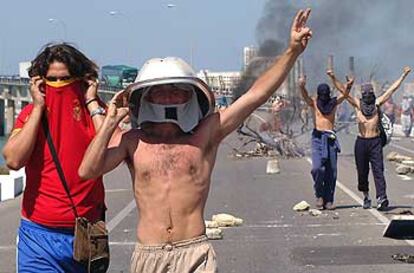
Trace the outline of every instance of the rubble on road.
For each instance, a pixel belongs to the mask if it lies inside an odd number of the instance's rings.
[[[266,170],[266,174],[279,174],[280,172],[279,161],[276,159],[272,159],[274,160],[269,160],[267,163]]]
[[[386,212],[385,214],[394,215],[414,215],[414,214],[411,210],[405,209],[401,209],[394,211],[390,212]]]
[[[414,173],[414,158],[400,154],[394,151],[389,153],[386,157],[387,160],[391,162],[395,162],[397,163],[396,168],[396,173],[400,175],[405,175]]]
[[[293,208],[294,211],[305,211],[310,209],[310,204],[305,201],[301,201],[300,203],[296,204]]]
[[[232,215],[224,213],[220,213],[222,214],[213,215],[211,219],[217,223],[219,227],[229,227],[240,226],[243,224],[243,220]]]
[[[222,213],[215,215],[212,216],[212,220],[205,220],[206,231],[206,235],[208,239],[214,240],[218,240],[223,239],[223,232],[222,228],[225,227],[231,227],[240,226],[243,224],[243,220],[234,216],[230,214]]]
[[[208,239],[213,240],[219,240],[223,239],[223,233],[221,229],[219,228],[206,228],[206,235]]]
[[[387,160],[390,161],[401,163],[404,161],[410,161],[414,160],[414,158],[397,153],[398,152],[392,151],[394,152],[390,152],[386,157]]]
[[[396,173],[400,175],[406,175],[414,172],[414,167],[409,166],[401,164],[396,166]]]
[[[310,209],[309,212],[310,215],[313,216],[318,216],[322,215],[322,212],[320,210],[316,209]]]
[[[218,228],[219,226],[217,222],[215,221],[213,221],[205,220],[205,224],[206,228]]]
[[[233,147],[233,154],[236,158],[251,157],[273,157],[280,156],[284,158],[294,158],[303,157],[305,153],[304,149],[298,145],[292,136],[278,132],[260,131],[252,129],[247,122],[236,131],[242,137],[238,139],[243,143],[237,147]],[[254,148],[246,151],[252,144],[256,144]]]
[[[399,261],[407,263],[414,263],[414,255],[411,255],[403,253],[400,253],[392,255],[393,260]]]

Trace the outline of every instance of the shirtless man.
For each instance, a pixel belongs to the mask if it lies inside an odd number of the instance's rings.
[[[196,76],[188,64],[176,58],[154,59],[146,63],[138,75],[136,83],[128,87],[126,91],[118,93],[111,101],[105,121],[89,148],[79,169],[79,175],[84,178],[95,177],[112,170],[124,160],[128,162],[132,178],[135,197],[140,218],[137,230],[138,243],[131,259],[131,272],[217,272],[215,254],[205,235],[204,210],[209,191],[211,175],[214,165],[219,144],[228,135],[240,126],[245,119],[257,108],[268,100],[283,82],[300,54],[304,51],[312,34],[306,23],[311,10],[299,11],[292,25],[289,46],[276,62],[265,72],[245,94],[227,108],[214,113],[214,98],[208,86]],[[118,147],[106,149],[107,143],[120,120],[127,115],[129,110],[132,124],[135,128],[124,134]],[[124,104],[128,97],[129,109]]]
[[[358,190],[362,192],[364,196],[363,209],[371,208],[371,200],[369,196],[368,178],[369,172],[369,164],[371,164],[376,189],[377,209],[381,211],[386,209],[389,204],[386,192],[386,182],[384,177],[383,146],[380,136],[380,132],[378,126],[380,122],[378,108],[386,102],[400,86],[411,70],[409,67],[405,67],[400,78],[391,85],[382,96],[376,98],[372,84],[366,83],[361,85],[361,92],[362,98],[359,100],[350,95],[347,98],[348,102],[355,108],[358,124],[359,133],[355,145],[355,159],[358,175]],[[331,70],[330,76],[334,84],[339,90],[343,90],[343,84],[338,81]]]
[[[331,210],[335,210],[334,197],[337,174],[337,153],[341,151],[334,129],[335,117],[337,106],[343,102],[349,93],[353,83],[353,79],[348,79],[346,86],[341,86],[341,95],[338,97],[331,97],[331,91],[329,85],[323,83],[318,86],[317,91],[317,98],[310,97],[306,88],[306,76],[302,76],[299,80],[299,86],[303,98],[306,104],[313,110],[314,116],[314,129],[312,133],[312,168],[311,172],[314,182],[314,188],[316,199],[316,208],[321,209],[325,208]]]

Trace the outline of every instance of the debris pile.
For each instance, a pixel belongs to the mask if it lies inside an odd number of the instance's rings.
[[[238,218],[230,214],[222,213],[220,214],[214,215],[213,214],[211,222],[210,220],[205,220],[206,232],[208,239],[215,240],[223,239],[223,228],[241,226],[243,223],[243,219],[239,218]]]
[[[243,224],[243,220],[232,215],[223,213],[221,214],[213,215],[212,218],[213,221],[217,222],[218,226],[221,227],[229,227],[240,226]]]
[[[387,160],[391,162],[397,162],[396,169],[397,174],[401,175],[405,175],[409,174],[414,173],[414,158],[408,156],[402,155],[396,152],[390,152],[386,157]]]
[[[305,201],[302,201],[298,203],[293,207],[293,210],[299,212],[303,212],[307,211],[309,214],[309,215],[317,217],[322,215],[322,211],[321,211],[317,209],[311,209],[311,207],[309,203]]]
[[[299,146],[291,136],[284,134],[280,132],[276,133],[267,131],[257,132],[259,131],[254,130],[246,123],[236,131],[238,134],[244,137],[242,140],[244,142],[237,148],[233,148],[234,156],[239,158],[242,157],[274,157],[278,155],[284,158],[294,158],[303,157],[305,153],[304,149]],[[244,150],[248,145],[253,143],[257,143],[253,150],[245,151]]]
[[[309,203],[305,201],[302,201],[300,202],[293,207],[293,210],[296,211],[305,211],[310,209],[310,205]]]
[[[392,255],[392,257],[394,260],[403,262],[408,263],[414,263],[414,255],[411,255],[403,253],[400,253]]]

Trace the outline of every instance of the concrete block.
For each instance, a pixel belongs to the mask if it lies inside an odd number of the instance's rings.
[[[23,192],[25,187],[26,179],[24,168],[21,169],[17,171],[10,171],[10,175],[0,175],[0,201],[4,201],[6,200],[13,199],[18,196]]]
[[[266,173],[269,174],[279,174],[280,172],[279,161],[276,159],[272,159],[274,160],[270,160],[267,162]]]

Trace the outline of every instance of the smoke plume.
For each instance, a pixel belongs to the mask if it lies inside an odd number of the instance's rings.
[[[279,52],[281,45],[286,48],[289,37],[290,27],[294,16],[299,8],[312,7],[312,12],[309,24],[313,31],[314,36],[303,56],[305,60],[307,76],[313,86],[322,81],[327,81],[325,74],[328,55],[333,54],[335,58],[334,68],[342,79],[348,71],[348,56],[355,56],[356,81],[367,81],[372,77],[380,82],[393,81],[399,76],[403,66],[408,65],[414,66],[414,37],[413,32],[414,18],[413,14],[414,6],[414,1],[410,0],[325,0],[313,1],[295,0],[291,1],[281,0],[269,0],[265,5],[263,14],[257,25],[256,36],[260,48],[265,47],[267,52]],[[269,48],[269,39],[274,41],[275,49]]]

